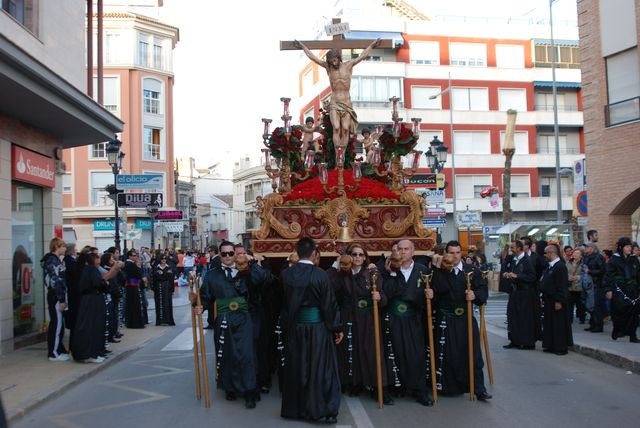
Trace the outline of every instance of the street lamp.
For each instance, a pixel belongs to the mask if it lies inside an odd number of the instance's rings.
[[[152,251],[155,251],[155,219],[158,213],[159,208],[158,204],[155,202],[146,207],[147,212],[151,220],[151,245]]]
[[[555,150],[555,164],[557,188],[557,220],[559,223],[563,223],[562,201],[561,190],[559,137],[558,111],[557,94],[556,69],[557,57],[557,52],[554,38],[553,25],[553,3],[557,0],[549,0],[549,15],[550,33],[552,53],[552,85],[553,107],[554,128]]]
[[[115,199],[115,238],[114,240],[115,246],[120,252],[120,229],[118,209],[117,196],[118,191],[117,188],[117,176],[122,168],[123,158],[125,157],[125,153],[121,151],[122,142],[115,136],[114,140],[109,141],[105,149],[109,165],[112,167],[112,171],[114,175]]]
[[[430,143],[430,148],[425,153],[427,160],[428,167],[432,170],[433,173],[440,173],[444,168],[444,164],[447,162],[448,148],[443,142],[439,140],[437,136],[434,136],[433,140]]]
[[[197,204],[193,203],[189,205],[189,229],[190,243],[190,247],[193,251],[194,245],[194,235],[192,226],[193,224],[194,217],[196,217],[197,213]],[[197,223],[197,218],[196,220],[196,225]]]
[[[451,75],[449,71],[448,76],[448,87],[440,92],[429,97],[430,100],[436,99],[438,97],[442,97],[442,95],[448,92],[449,94],[450,105],[449,108],[449,125],[450,129],[451,151],[451,162],[452,184],[452,197],[453,205],[452,207],[453,211],[454,227],[457,233],[457,227],[455,226],[456,210],[456,185],[455,162],[455,157],[453,140],[454,136],[453,131],[453,97],[451,91],[452,87]]]

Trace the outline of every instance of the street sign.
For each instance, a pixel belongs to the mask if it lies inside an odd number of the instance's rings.
[[[469,210],[467,211],[459,211],[455,213],[455,219],[456,223],[459,228],[483,228],[482,217],[482,211],[478,210]]]
[[[415,174],[409,178],[409,185],[413,185],[418,186],[421,188],[436,189],[440,189],[444,188],[445,182],[445,178],[444,174],[436,174],[431,173],[427,174]]]
[[[581,217],[582,216],[588,216],[588,204],[587,193],[586,191],[582,191],[577,195],[576,200],[576,206],[577,210]]]
[[[183,232],[184,228],[184,223],[182,222],[165,222],[161,224],[163,225],[162,226],[165,230],[165,232],[170,233],[179,233]]]
[[[433,226],[437,227],[446,225],[446,219],[442,218],[424,218],[423,221],[423,225],[428,226]]]
[[[427,200],[426,201],[429,206],[444,205],[446,202],[445,190],[441,189],[417,188],[416,187],[415,192],[417,193]]]
[[[442,216],[443,218],[446,214],[446,212],[445,208],[431,207],[424,213],[425,217],[438,217]]]
[[[577,224],[580,226],[588,226],[589,222],[589,217],[587,216],[581,216],[577,217]]]
[[[499,229],[503,227],[502,223],[497,225],[485,225],[483,228],[483,235],[487,236],[496,234]]]
[[[163,207],[163,197],[162,193],[119,193],[117,196],[118,207],[123,208],[145,208],[150,205],[155,204],[159,207]]]
[[[585,159],[581,159],[574,162],[574,176],[575,194],[579,193],[587,189],[586,180]]]
[[[142,236],[142,230],[140,229],[131,229],[133,230],[128,230],[125,235],[127,240],[140,240]]]
[[[167,210],[165,211],[158,211],[157,214],[156,219],[159,220],[182,220],[183,216],[183,211],[179,210]]]
[[[116,183],[117,189],[123,190],[130,189],[156,189],[163,188],[163,174],[123,174],[117,176]]]

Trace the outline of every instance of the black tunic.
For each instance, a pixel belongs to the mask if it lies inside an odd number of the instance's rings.
[[[154,297],[156,313],[156,325],[167,325],[174,326],[175,324],[173,315],[172,298],[174,287],[173,272],[169,266],[166,263],[164,266],[158,265],[153,268],[153,279]]]
[[[568,272],[565,264],[559,259],[552,267],[548,266],[542,274],[540,282],[540,290],[542,293],[544,305],[543,314],[543,339],[542,348],[550,352],[563,353],[567,351],[569,346],[573,345],[572,333],[568,305],[568,289],[569,285]],[[555,309],[555,303],[560,303],[563,307],[559,310]]]
[[[227,392],[240,393],[254,393],[256,389],[256,368],[254,341],[253,322],[247,306],[250,299],[250,284],[262,284],[264,271],[256,269],[256,265],[251,265],[249,270],[248,275],[239,273],[233,278],[229,279],[224,269],[219,267],[208,271],[201,288],[201,299],[203,308],[208,308],[210,304],[217,304],[218,310],[214,331],[217,351],[218,386]],[[228,309],[229,305],[222,303],[227,299],[237,299],[246,303],[235,310]]]
[[[513,261],[510,271],[516,273],[517,277],[511,280],[512,290],[510,294],[507,309],[507,314],[509,339],[513,345],[526,347],[535,346],[536,338],[536,326],[538,314],[536,309],[537,289],[536,273],[530,257],[525,254],[520,261]]]
[[[284,365],[283,369],[281,417],[314,420],[326,417],[337,416],[341,401],[340,382],[333,334],[342,330],[336,300],[326,272],[310,264],[300,262],[294,266],[282,272],[285,296],[285,303],[281,317],[281,322],[284,329]],[[311,322],[301,318],[310,307],[319,313],[319,322]]]
[[[640,310],[640,264],[635,256],[622,257],[616,252],[609,260],[606,267],[605,284],[607,291],[613,292],[611,316],[614,326],[615,336],[620,337],[628,335],[635,338],[638,325]]]
[[[428,363],[428,347],[426,343],[426,317],[424,309],[426,302],[424,291],[425,285],[421,279],[420,274],[429,274],[429,269],[425,266],[414,262],[408,282],[400,271],[394,276],[385,272],[383,290],[388,300],[387,311],[385,318],[385,330],[388,334],[385,352],[387,375],[390,384],[421,396],[428,392],[427,384],[429,376]]]
[[[82,360],[98,357],[104,349],[105,317],[105,302],[103,292],[107,287],[97,267],[93,266],[86,266],[83,270],[82,274],[78,283],[78,288],[82,296],[76,316],[75,329],[72,347],[74,360]]]
[[[345,331],[345,337],[339,345],[337,351],[342,385],[363,386],[377,386],[373,308],[371,297],[372,290],[369,270],[362,268],[357,274],[339,272],[331,267],[328,272],[340,309],[341,320]],[[379,274],[377,284],[381,299],[379,303],[380,313],[387,303],[387,299],[382,287],[382,278]],[[382,385],[387,386],[387,375],[384,359],[382,365]],[[380,341],[381,356],[384,352],[383,341],[381,336]],[[382,327],[382,320],[378,321]]]
[[[145,314],[146,310],[142,306],[142,294],[144,291],[142,285],[143,276],[142,271],[133,261],[127,260],[123,269],[126,277],[125,298],[125,323],[127,328],[136,329],[144,328],[146,319]]]
[[[480,271],[469,265],[463,264],[463,271],[457,274],[453,271],[445,271],[441,269],[435,269],[433,279],[434,296],[437,314],[436,319],[436,365],[437,387],[444,395],[458,395],[469,391],[468,331],[467,304],[465,291],[467,287],[466,273],[473,272],[471,288],[475,295],[474,305],[485,305],[488,295],[488,289]],[[472,321],[474,361],[474,394],[485,393],[483,370],[484,364],[480,346],[478,325],[474,316]]]

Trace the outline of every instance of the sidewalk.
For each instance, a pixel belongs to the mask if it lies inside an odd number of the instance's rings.
[[[628,337],[620,338],[616,341],[611,339],[612,322],[605,323],[603,333],[591,333],[583,330],[588,327],[588,323],[580,325],[576,319],[572,326],[574,344],[573,351],[634,373],[640,374],[640,344],[630,343]],[[496,333],[506,338],[504,344],[507,344],[507,333],[506,314],[504,318],[487,319],[487,325],[496,328]]]
[[[149,292],[149,312],[150,324],[143,329],[128,329],[124,328],[120,330],[124,335],[120,343],[111,343],[109,349],[114,352],[101,364],[79,363],[73,361],[61,362],[50,362],[47,358],[47,342],[37,344],[14,351],[0,357],[0,394],[9,422],[15,421],[37,406],[129,355],[170,330],[170,327],[154,325],[155,317],[153,293]],[[175,291],[173,302],[174,308],[188,304],[188,288],[184,287]],[[65,335],[65,342],[68,341],[68,330]]]

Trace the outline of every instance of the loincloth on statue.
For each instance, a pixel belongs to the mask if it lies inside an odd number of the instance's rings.
[[[333,101],[330,106],[330,111],[337,111],[341,119],[347,115],[349,115],[351,119],[351,122],[349,127],[349,131],[351,134],[356,133],[358,125],[358,120],[357,115],[354,109],[349,105],[345,103],[337,101]]]

